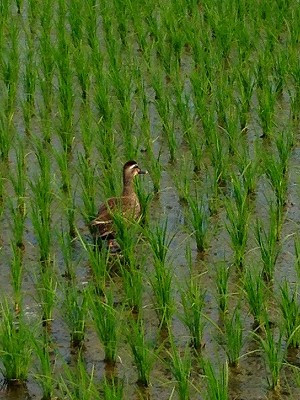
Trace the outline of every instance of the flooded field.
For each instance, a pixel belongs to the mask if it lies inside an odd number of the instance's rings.
[[[44,0],[3,0],[0,4],[0,291],[0,400],[50,399],[91,400],[133,399],[226,400],[298,399],[300,395],[300,308],[299,295],[300,259],[299,119],[300,115],[299,1],[181,0],[150,1]],[[113,215],[116,240],[121,251],[112,254],[109,247],[95,243],[91,223],[104,200],[122,194],[122,167],[127,160],[135,160],[148,174],[134,177],[135,189],[141,205],[141,216],[135,221],[117,212]]]

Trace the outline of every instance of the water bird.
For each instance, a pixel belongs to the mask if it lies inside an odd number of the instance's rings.
[[[116,233],[114,228],[113,217],[114,212],[119,212],[127,218],[137,220],[139,217],[141,212],[141,208],[139,200],[134,188],[134,178],[138,175],[148,173],[145,171],[141,170],[136,161],[130,160],[125,163],[123,167],[123,189],[121,197],[113,197],[108,199],[103,203],[101,204],[96,218],[90,224],[95,233],[95,237],[107,241],[108,245],[112,250],[116,250],[118,246],[115,241],[115,237]]]

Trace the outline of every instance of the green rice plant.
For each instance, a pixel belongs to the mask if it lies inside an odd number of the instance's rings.
[[[165,220],[162,225],[157,224],[154,228],[150,228],[145,231],[145,234],[150,245],[151,250],[155,260],[159,262],[163,265],[166,263],[169,250],[171,244],[175,236],[168,233],[168,222],[169,221]]]
[[[234,155],[239,152],[238,149],[242,131],[241,130],[239,122],[239,114],[236,106],[232,105],[229,105],[224,112],[224,128],[226,135],[227,133],[228,141],[228,150],[231,155]]]
[[[236,201],[226,199],[225,204],[228,221],[226,228],[230,236],[231,240],[231,244],[234,252],[235,264],[240,268],[242,268],[244,264],[245,254],[247,242],[249,226],[250,213],[248,204],[247,199],[247,195],[245,191],[240,198],[241,191],[236,192]]]
[[[190,351],[188,347],[185,348],[185,351],[183,356],[180,355],[179,351],[176,347],[172,339],[171,344],[171,350],[169,353],[169,366],[172,374],[175,379],[178,396],[180,400],[190,400],[189,380],[191,373],[191,358]]]
[[[13,115],[15,110],[16,97],[17,91],[17,85],[20,67],[19,45],[20,41],[19,34],[19,28],[17,22],[13,19],[11,19],[8,32],[8,37],[6,41],[7,45],[7,57],[1,57],[1,66],[2,78],[5,84],[7,91],[7,100],[5,110],[5,114],[8,120],[9,121]]]
[[[174,302],[172,295],[172,283],[173,275],[170,269],[166,264],[159,260],[155,260],[154,263],[155,270],[154,275],[151,280],[151,285],[153,290],[154,296],[155,310],[159,319],[160,327],[169,326],[173,314]]]
[[[238,305],[234,310],[231,316],[225,315],[224,326],[224,346],[228,361],[229,367],[236,367],[238,364],[243,344],[243,327],[240,314],[240,306]]]
[[[2,174],[0,171],[0,217],[2,216],[4,209],[4,187]]]
[[[124,381],[119,379],[115,377],[111,379],[108,379],[105,378],[102,386],[103,388],[103,400],[123,400],[124,398]]]
[[[279,386],[280,382],[280,373],[284,363],[285,350],[282,345],[282,339],[281,334],[276,342],[275,335],[266,324],[264,329],[265,337],[260,335],[254,334],[257,339],[260,343],[264,356],[266,365],[271,375],[271,378],[267,378],[270,389],[275,389]]]
[[[81,347],[84,340],[86,327],[87,311],[87,296],[86,289],[80,290],[72,284],[70,285],[66,285],[64,289],[64,317],[70,331],[71,344],[75,347]]]
[[[228,385],[228,367],[227,363],[222,366],[220,371],[216,372],[215,368],[214,368],[209,360],[203,358],[201,361],[201,365],[203,369],[205,376],[206,380],[207,394],[206,398],[209,400],[229,400]]]
[[[269,138],[272,136],[272,132],[274,125],[274,117],[276,97],[276,93],[272,82],[265,80],[263,85],[257,92],[258,100],[259,104],[258,113],[260,120],[263,133],[263,137]]]
[[[95,371],[94,366],[93,367],[91,373],[88,373],[87,368],[84,361],[81,352],[78,358],[77,364],[75,368],[71,368],[66,365],[64,370],[65,374],[60,377],[59,387],[61,396],[68,400],[100,400],[99,392],[97,387],[96,387],[94,375]]]
[[[26,190],[27,186],[26,172],[24,141],[19,140],[17,145],[15,149],[16,165],[14,172],[10,171],[9,176],[11,182],[17,199],[17,209],[14,209],[14,213],[18,210],[21,216],[25,217],[26,212],[25,207]]]
[[[27,49],[25,68],[24,75],[24,84],[25,100],[23,104],[23,112],[25,125],[25,129],[26,133],[30,133],[30,125],[32,116],[34,112],[34,99],[36,87],[36,77],[37,79],[36,67],[34,57],[34,50],[33,43],[28,35],[27,40],[28,51]]]
[[[95,198],[95,187],[96,183],[95,168],[88,160],[84,158],[82,154],[79,154],[78,158],[79,164],[79,172],[81,185],[83,202],[84,206],[82,213],[84,219],[87,224],[89,224],[91,220],[95,217],[96,213]]]
[[[198,252],[204,252],[207,247],[207,243],[209,224],[209,212],[205,204],[204,198],[203,194],[200,200],[196,191],[196,198],[188,197],[189,213],[189,222],[193,229],[193,235],[195,236],[197,247]]]
[[[126,302],[130,308],[133,312],[138,313],[141,309],[142,304],[143,284],[143,270],[141,270],[142,266],[138,265],[136,258],[133,255],[125,264],[120,261],[120,267],[122,275],[123,285],[124,290],[125,294]]]
[[[74,46],[74,47],[78,47],[82,41],[83,37],[83,19],[82,21],[83,9],[82,10],[83,5],[82,2],[76,0],[71,2],[68,5],[68,20],[70,25],[71,31],[71,36]]]
[[[1,317],[2,315],[0,326],[0,359],[2,363],[2,373],[6,382],[11,385],[23,383],[27,380],[30,366],[31,366],[33,350],[32,337],[34,335],[32,327],[25,321],[22,313],[18,314],[17,319],[6,299],[1,302]]]
[[[76,71],[77,78],[79,82],[81,90],[81,96],[84,102],[87,100],[90,86],[91,82],[90,78],[91,68],[90,58],[88,52],[81,42],[77,49],[75,50],[73,58]]]
[[[37,339],[36,337],[33,342],[34,349],[39,361],[39,365],[36,372],[34,376],[42,390],[43,396],[43,400],[52,400],[54,393],[54,389],[56,382],[54,375],[55,364],[55,360],[51,360],[51,344],[49,340],[46,335],[43,335],[42,338]]]
[[[145,189],[145,187],[143,179],[136,179],[134,182],[136,192],[140,203],[141,211],[140,219],[140,223],[142,226],[146,226],[149,224],[149,220],[150,216],[149,217],[151,203],[153,199],[153,193],[148,190]]]
[[[40,305],[42,312],[42,320],[44,326],[50,326],[53,319],[53,313],[55,304],[56,306],[57,296],[57,281],[55,273],[53,269],[49,266],[46,268],[42,269],[36,283],[37,300]]]
[[[113,216],[113,220],[114,228],[116,232],[116,240],[121,249],[122,255],[123,260],[122,260],[125,265],[130,264],[134,267],[135,261],[135,256],[134,251],[137,240],[138,226],[130,215],[126,216],[125,217],[121,210],[114,210]]]
[[[23,0],[16,0],[17,10],[18,14],[21,14],[21,10],[23,5]]]
[[[261,274],[255,269],[248,267],[245,272],[242,282],[244,291],[247,299],[250,312],[254,319],[254,329],[264,324],[265,320],[266,304],[266,288],[263,281]]]
[[[12,128],[10,125],[9,119],[8,118],[3,111],[0,111],[0,156],[2,161],[4,161],[8,160],[9,152],[11,148],[12,132]]]
[[[226,171],[228,170],[227,166],[228,162],[228,158],[225,152],[225,147],[220,138],[220,135],[214,125],[209,128],[210,133],[209,134],[210,138],[209,153],[212,165],[215,170],[215,176],[216,174],[218,184],[224,184],[226,177]]]
[[[269,281],[273,280],[276,262],[280,251],[280,247],[277,241],[277,225],[275,216],[271,213],[270,219],[270,223],[268,233],[265,229],[261,220],[257,219],[255,227],[255,237],[260,250],[261,256],[263,263],[263,269],[262,273],[265,280]]]
[[[283,210],[286,203],[287,191],[287,177],[280,161],[276,160],[274,156],[272,155],[265,154],[264,159],[264,164],[266,175],[275,193],[276,197],[276,203],[279,214],[279,219],[280,217],[279,223],[281,227],[283,215]]]
[[[229,296],[228,291],[228,283],[230,274],[230,270],[228,266],[224,263],[220,263],[220,264],[216,270],[216,281],[218,300],[218,304],[219,308],[222,313],[226,313],[228,309],[228,300]]]
[[[15,310],[17,313],[21,311],[22,295],[22,285],[24,268],[23,265],[23,257],[22,250],[16,245],[14,241],[11,242],[12,255],[11,264],[10,262],[11,282],[14,294]]]
[[[95,1],[93,0],[85,0],[84,3],[84,7],[85,11],[84,16],[84,27],[88,45],[92,48],[95,53],[100,50],[98,48],[97,25],[97,13],[95,13]],[[103,9],[105,8],[104,6]]]
[[[154,193],[158,193],[160,188],[160,184],[162,172],[162,166],[160,162],[160,158],[161,154],[160,152],[157,158],[155,155],[153,150],[152,143],[148,143],[147,148],[147,152],[149,159],[148,163],[149,167],[148,170],[153,183]]]
[[[39,246],[41,263],[42,262],[46,263],[50,261],[51,241],[51,204],[53,199],[53,195],[51,187],[51,174],[50,159],[39,141],[36,145],[35,153],[38,161],[40,171],[40,175],[36,177],[34,181],[30,181],[29,184],[31,188],[33,196],[31,198],[31,215],[34,228]]]
[[[253,74],[251,66],[247,67],[245,64],[245,68],[239,68],[237,71],[237,80],[239,92],[240,95],[238,99],[238,105],[240,117],[240,124],[242,131],[246,127],[249,119],[249,115],[251,103],[252,98],[255,85],[255,80]]]
[[[196,280],[191,276],[188,283],[187,287],[185,289],[181,289],[180,293],[181,297],[181,301],[183,308],[183,313],[180,318],[189,331],[191,338],[191,343],[196,351],[200,350],[203,344],[202,341],[205,324],[203,320],[202,311],[205,304],[205,298],[206,292]]]
[[[277,149],[281,165],[281,169],[284,176],[286,174],[288,170],[288,166],[292,150],[294,143],[294,136],[292,128],[289,128],[285,130],[280,132],[275,142]]]
[[[242,179],[243,185],[248,195],[254,195],[257,184],[259,171],[258,164],[258,160],[256,156],[253,160],[250,157],[248,148],[247,151],[244,147],[241,151],[240,155],[238,155],[238,161],[237,166]]]
[[[12,218],[12,221],[10,222],[12,233],[12,238],[14,245],[23,250],[25,248],[23,239],[25,226],[25,224],[26,212],[24,208],[24,213],[20,212],[19,208],[14,207],[14,206],[10,201],[10,206]]]
[[[155,355],[153,345],[150,341],[146,339],[146,335],[144,323],[142,319],[130,321],[126,337],[130,346],[134,360],[135,365],[137,369],[138,374],[138,378],[137,383],[146,387],[148,387],[150,383],[150,376],[153,366],[155,359]]]
[[[191,178],[192,164],[190,160],[188,160],[184,157],[182,157],[179,161],[180,166],[179,170],[174,171],[172,178],[174,182],[174,184],[177,190],[179,198],[179,200],[187,203],[189,198],[190,198],[191,186]]]
[[[74,269],[73,257],[72,238],[69,233],[68,233],[63,230],[61,230],[58,240],[59,242],[63,260],[65,268],[64,277],[71,281],[74,281],[76,274],[75,267]]]
[[[285,279],[280,288],[280,308],[283,319],[282,320],[283,327],[282,327],[285,334],[288,347],[294,347],[298,348],[300,343],[300,335],[299,331],[300,319],[300,308],[298,302],[298,297],[297,286],[293,290],[287,281]]]
[[[119,337],[120,323],[121,323],[119,314],[114,307],[113,298],[113,294],[111,290],[106,290],[105,297],[103,301],[100,299],[95,299],[90,292],[89,302],[94,323],[98,337],[102,344],[104,348],[105,354],[105,361],[112,364],[115,364],[116,360]]]
[[[297,233],[294,238],[294,242],[295,258],[296,256],[295,263],[295,267],[298,279],[300,278],[300,237],[298,233]]]

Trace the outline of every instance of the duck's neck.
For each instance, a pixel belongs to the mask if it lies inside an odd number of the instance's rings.
[[[126,179],[124,176],[123,181],[123,191],[122,195],[125,196],[129,196],[135,194],[134,188],[134,184],[132,179]]]

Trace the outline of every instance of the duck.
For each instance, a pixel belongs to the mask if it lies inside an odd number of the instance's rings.
[[[123,167],[123,188],[121,196],[108,198],[107,200],[100,205],[97,216],[90,224],[95,235],[95,237],[107,241],[109,247],[113,248],[117,246],[115,239],[116,232],[115,232],[113,220],[113,215],[114,211],[120,211],[122,215],[129,218],[137,221],[141,214],[141,208],[139,200],[134,188],[134,178],[138,175],[149,173],[145,170],[142,170],[134,160],[130,160],[125,163]]]

